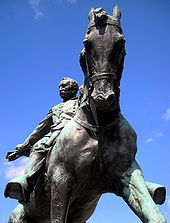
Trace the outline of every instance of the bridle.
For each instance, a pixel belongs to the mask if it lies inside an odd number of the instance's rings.
[[[117,85],[118,81],[117,78],[118,74],[115,72],[108,72],[94,73],[90,72],[90,70],[88,62],[88,58],[86,49],[85,47],[82,56],[82,61],[84,61],[85,69],[85,77],[87,89],[84,99],[82,102],[82,103],[86,102],[85,103],[87,106],[91,97],[92,91],[94,87],[94,83],[99,80],[104,79],[109,80],[113,80]],[[75,115],[74,118],[75,122],[76,122],[85,128],[86,128],[94,132],[96,132],[100,129],[104,129],[102,130],[105,131],[111,128],[115,125],[116,125],[117,121],[115,121],[106,126],[103,126],[93,125],[80,119],[79,117]],[[118,27],[121,30],[120,24],[114,20],[109,19],[102,24],[107,25],[109,25]],[[94,22],[89,25],[88,30],[97,25],[96,24],[95,22]]]
[[[81,126],[94,132],[96,132],[100,130],[102,130],[104,132],[112,128],[117,125],[118,121],[122,119],[120,118],[116,119],[116,120],[109,124],[105,126],[93,125],[87,122],[86,122],[79,118],[75,115],[73,119],[74,119],[75,122],[81,125]]]
[[[89,77],[91,83],[93,84],[95,81],[103,79],[111,79],[115,80],[116,79],[115,76],[118,75],[114,72],[110,73],[103,72],[105,73],[97,73],[92,76]]]
[[[90,75],[90,71],[89,66],[87,62],[87,55],[85,50],[84,55],[85,62],[86,68],[86,78],[88,79],[90,87],[89,90],[91,94],[91,89],[95,81],[103,79],[112,79],[116,81],[116,78],[118,74],[115,72],[110,72],[110,73],[108,72],[96,73],[92,75]],[[118,27],[120,29],[120,33],[122,33],[122,30],[120,26],[120,23],[115,20],[109,18],[105,21],[104,21],[102,25],[109,25]],[[93,22],[88,26],[88,30],[87,33],[91,28],[96,26],[96,24],[97,23]]]
[[[95,82],[102,79],[106,79],[108,80],[112,79],[113,81],[117,82],[116,76],[117,78],[117,73],[115,72],[108,72],[96,73],[92,75],[91,75],[89,70],[89,66],[87,62],[87,56],[85,51],[84,53],[84,58],[86,66],[86,79],[88,79],[89,86],[88,91],[88,98],[92,97],[91,96],[92,90],[93,87]]]
[[[119,22],[116,21],[118,20],[112,20],[114,19],[107,18],[107,20],[106,20],[101,24],[104,25],[109,25],[118,27],[122,33],[122,29]],[[88,25],[88,30],[93,27],[96,26],[97,26],[95,22],[91,22],[89,26]]]

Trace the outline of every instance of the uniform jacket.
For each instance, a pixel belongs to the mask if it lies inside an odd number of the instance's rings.
[[[78,100],[76,97],[65,102],[63,102],[55,106],[51,109],[49,111],[47,115],[39,124],[35,129],[28,137],[23,144],[23,147],[30,145],[32,146],[41,139],[47,134],[51,135],[54,131],[59,130],[61,130],[74,116],[76,112],[78,105]]]

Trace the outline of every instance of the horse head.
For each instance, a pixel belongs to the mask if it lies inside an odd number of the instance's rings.
[[[90,98],[99,110],[106,111],[114,110],[119,107],[119,88],[121,76],[123,70],[123,66],[125,53],[125,41],[120,24],[120,20],[121,14],[118,6],[115,6],[113,10],[112,16],[107,15],[103,8],[91,9],[89,13],[89,18],[90,22],[84,41],[84,48],[81,52],[80,57],[80,64],[85,75],[84,92],[84,99],[87,99],[90,95]]]

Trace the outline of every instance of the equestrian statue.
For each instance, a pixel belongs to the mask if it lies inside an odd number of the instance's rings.
[[[32,133],[27,139],[24,145],[18,146],[16,150],[7,154],[7,160],[12,161],[19,157],[18,153],[24,155],[28,147],[32,146],[30,157],[30,163],[34,154],[43,150],[43,157],[37,162],[35,171],[27,171],[28,167],[26,169],[26,173],[19,179],[12,179],[7,185],[5,191],[5,196],[19,200],[20,204],[15,208],[9,218],[9,223],[85,223],[94,212],[100,198],[105,193],[112,193],[122,198],[136,215],[145,223],[165,223],[167,222],[157,205],[163,203],[165,199],[165,187],[154,183],[145,182],[142,171],[139,166],[135,158],[137,150],[136,142],[137,138],[135,131],[124,117],[121,112],[119,100],[120,94],[120,81],[122,76],[125,53],[125,40],[120,23],[121,12],[116,5],[111,16],[106,13],[104,9],[100,8],[90,10],[89,15],[90,22],[84,40],[84,47],[80,54],[80,64],[84,74],[84,81],[81,91],[80,99],[74,102],[77,89],[71,97],[67,97],[68,103],[72,98],[72,105],[74,108],[71,116],[59,127],[55,120],[57,113],[55,109],[52,110],[51,118],[54,122],[42,122],[36,130],[36,134]],[[36,150],[36,143],[40,140],[40,145]],[[38,168],[39,163],[44,163],[39,166]],[[43,134],[39,133],[43,130]]]

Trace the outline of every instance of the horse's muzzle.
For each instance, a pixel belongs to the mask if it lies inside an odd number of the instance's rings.
[[[92,98],[97,107],[101,110],[106,111],[109,109],[110,109],[110,107],[115,105],[115,99],[116,101],[115,93],[113,92],[109,94],[103,94],[101,93],[93,96]]]

